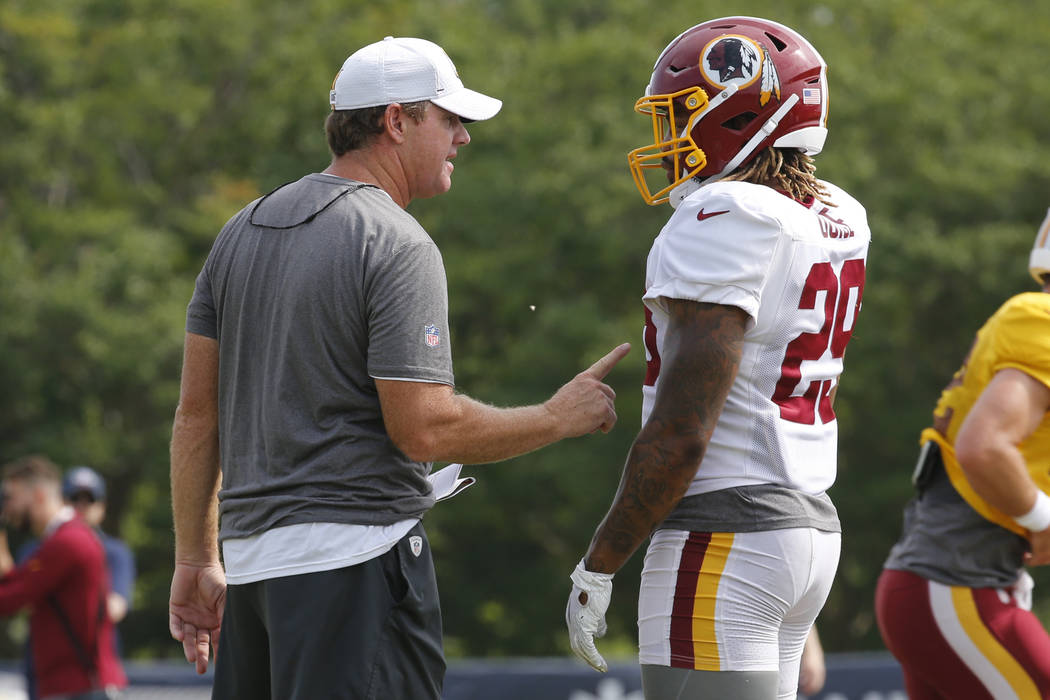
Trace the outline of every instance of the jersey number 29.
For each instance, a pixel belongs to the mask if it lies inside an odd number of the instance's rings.
[[[824,291],[824,323],[817,333],[802,333],[787,345],[780,376],[771,400],[780,406],[781,419],[802,424],[814,424],[817,411],[825,425],[835,419],[831,398],[835,380],[831,378],[812,380],[803,395],[793,395],[801,379],[801,362],[819,360],[829,349],[833,358],[841,358],[851,337],[861,303],[865,278],[865,264],[863,259],[851,259],[844,262],[837,276],[831,262],[816,263],[811,267],[801,294],[798,309],[810,310],[815,308],[819,291]],[[844,328],[850,305],[854,307],[849,328]]]

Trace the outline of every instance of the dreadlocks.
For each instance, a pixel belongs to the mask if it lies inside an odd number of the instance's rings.
[[[803,201],[809,196],[831,205],[828,192],[815,177],[815,165],[811,157],[794,148],[775,148],[771,147],[763,150],[749,163],[724,177],[722,181],[745,181],[769,186],[784,192],[796,200]]]

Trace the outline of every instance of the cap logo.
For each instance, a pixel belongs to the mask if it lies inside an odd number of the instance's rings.
[[[330,104],[333,111],[334,111],[337,100],[336,84],[342,72],[342,68],[341,67],[333,79],[331,88],[330,93]]]
[[[699,67],[709,83],[721,89],[735,83],[741,90],[761,79],[760,90],[760,105],[765,106],[773,96],[780,101],[780,86],[778,74],[767,50],[762,45],[747,37],[740,35],[724,35],[708,43],[701,53]]]

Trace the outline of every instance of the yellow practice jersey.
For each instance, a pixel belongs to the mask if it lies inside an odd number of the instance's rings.
[[[924,431],[921,440],[934,440],[940,445],[945,466],[952,483],[963,498],[984,517],[1020,534],[1026,534],[1025,530],[1008,516],[989,505],[971,488],[951,449],[957,434],[971,408],[996,373],[1007,368],[1017,369],[1050,387],[1050,293],[1035,292],[1016,295],[1003,304],[978,332],[976,340],[965,362],[942,393],[934,412],[935,426]],[[1033,480],[1045,492],[1050,493],[1050,412],[1033,433],[1019,445]]]

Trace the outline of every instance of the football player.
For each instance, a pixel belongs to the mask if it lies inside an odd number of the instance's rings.
[[[913,479],[918,494],[906,505],[902,535],[890,552],[876,590],[876,614],[883,640],[903,666],[908,696],[913,700],[953,699],[1050,698],[1050,637],[1031,610],[1032,578],[1022,566],[1050,564],[1050,345],[1050,211],[1031,251],[1029,268],[1043,292],[1020,293],[1005,302],[981,328],[966,360],[942,393],[933,415],[933,424],[920,434],[921,448]]]
[[[695,25],[674,39],[658,57],[648,87],[634,109],[652,120],[654,143],[629,152],[629,167],[647,204],[669,202],[675,211],[654,241],[647,260],[644,339],[649,367],[643,389],[643,425],[628,455],[619,490],[575,572],[566,615],[573,650],[599,671],[607,668],[593,641],[603,634],[613,575],[649,535],[637,615],[642,678],[646,699],[685,698],[752,700],[795,697],[804,641],[829,592],[839,558],[841,524],[827,492],[836,476],[837,427],[833,403],[846,349],[861,307],[870,234],[864,208],[845,191],[815,177],[812,157],[821,151],[827,134],[828,99],[827,66],[815,48],[796,31],[775,22],[749,17],[727,17]]]

